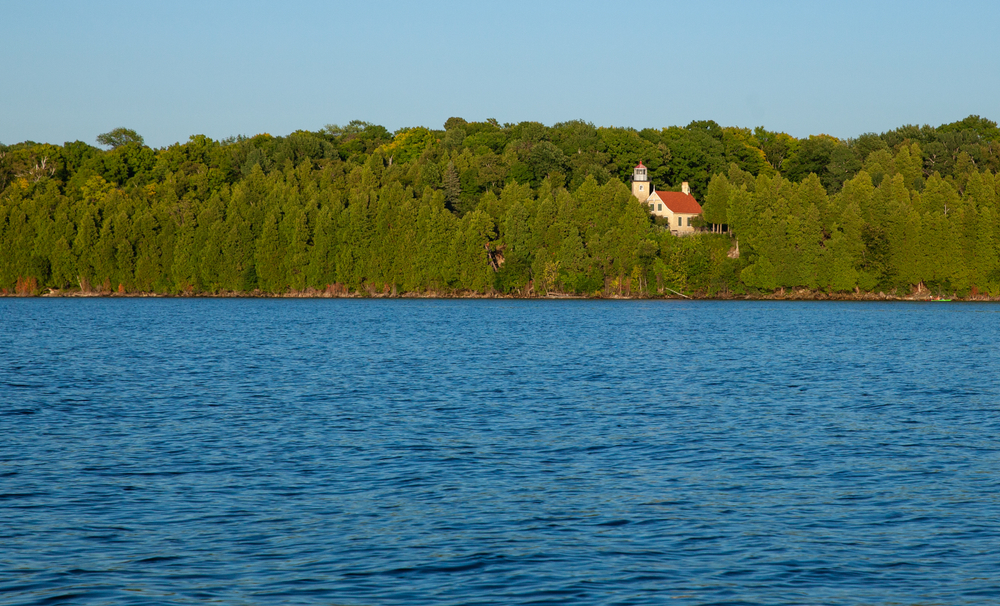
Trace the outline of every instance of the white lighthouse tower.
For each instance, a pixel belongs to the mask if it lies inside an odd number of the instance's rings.
[[[648,176],[647,169],[640,160],[639,164],[634,167],[632,182],[632,193],[640,201],[645,203],[647,199],[652,192],[652,186]]]

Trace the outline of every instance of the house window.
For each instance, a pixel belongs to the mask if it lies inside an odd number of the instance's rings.
[[[658,210],[661,211],[662,211],[662,204],[658,204]]]
[[[650,203],[649,206],[650,211],[652,212],[654,209],[654,204],[652,203]]]

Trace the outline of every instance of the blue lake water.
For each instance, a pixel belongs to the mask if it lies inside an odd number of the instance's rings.
[[[0,299],[0,604],[525,604],[997,604],[1000,597],[1000,304],[659,301]]]

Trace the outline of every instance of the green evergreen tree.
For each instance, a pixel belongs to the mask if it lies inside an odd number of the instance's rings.
[[[708,223],[712,224],[712,231],[714,232],[720,229],[722,225],[727,223],[728,217],[728,203],[732,188],[727,177],[722,174],[715,174],[709,183],[703,206],[703,217]]]
[[[279,228],[279,220],[273,212],[266,217],[261,235],[256,244],[256,253],[255,266],[257,270],[258,282],[262,290],[273,293],[282,293],[288,289],[288,274],[285,267],[285,263],[287,244],[282,237]]]
[[[456,168],[454,162],[449,162],[443,174],[443,186],[448,207],[453,210],[457,210],[461,197],[461,181]]]

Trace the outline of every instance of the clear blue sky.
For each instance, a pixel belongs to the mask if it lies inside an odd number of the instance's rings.
[[[163,3],[98,1],[0,0],[0,142],[9,144],[25,140],[56,143],[79,139],[93,144],[97,135],[118,126],[134,128],[155,148],[202,133],[214,138],[264,132],[278,135],[361,118],[394,129],[417,125],[440,128],[446,119],[556,122],[578,118],[603,126],[663,127],[708,118],[727,126],[761,126],[798,136],[825,133],[844,138],[910,124],[942,124],[976,114],[1000,121],[1000,2],[816,2],[593,2],[589,1],[335,2],[176,1]]]

